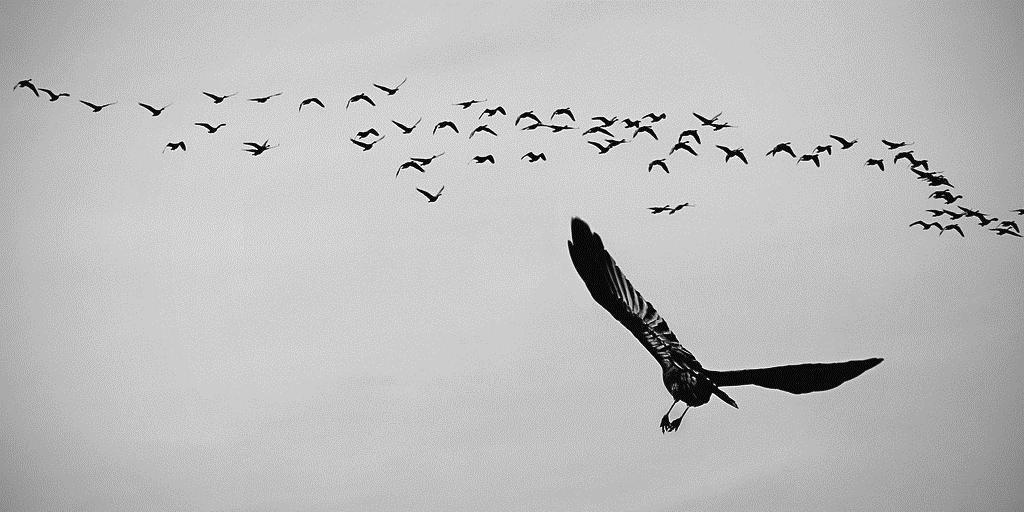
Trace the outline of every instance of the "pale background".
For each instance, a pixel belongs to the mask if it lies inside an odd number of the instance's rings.
[[[49,3],[7,1],[0,8],[0,73],[9,87],[24,77],[73,95],[51,104],[22,89],[0,93],[0,507],[13,511],[654,510],[1019,510],[1024,508],[1024,411],[1021,242],[961,220],[967,238],[907,227],[938,204],[878,140],[906,140],[966,197],[958,202],[1006,219],[1024,205],[1024,8],[1020,2],[924,3],[393,3]],[[603,238],[624,271],[705,366],[721,369],[884,356],[886,362],[834,391],[800,397],[758,388],[731,389],[738,411],[717,400],[688,413],[679,432],[663,436],[656,425],[670,401],[653,358],[590,297],[572,266],[565,246],[571,216],[582,216]],[[600,157],[574,133],[520,132],[510,127],[515,114],[531,108],[543,117],[565,105],[582,117],[666,112],[658,142],[645,139]],[[680,152],[667,159],[673,173],[647,172],[647,161],[664,156],[679,130],[697,126],[689,112],[718,113],[737,127],[706,136],[698,158]],[[780,140],[805,153],[832,133],[861,140],[853,149],[823,159],[822,168],[762,156]],[[505,107],[511,116],[488,122],[500,135],[465,137],[480,112],[450,106],[472,97]],[[346,139],[371,125],[388,135],[373,151],[361,152]],[[425,174],[394,171],[405,158],[442,152]],[[752,165],[725,164],[714,143],[744,147]],[[672,216],[650,216],[645,207],[688,201],[698,206]],[[269,140],[280,146],[255,159],[241,151],[241,142]],[[410,122],[425,117],[414,135],[399,137],[389,119]],[[440,119],[456,120],[464,134],[428,134]],[[445,185],[444,196],[430,205],[414,190]],[[394,84],[410,77],[396,96],[385,98],[370,83]],[[343,103],[359,91],[378,99],[377,108]],[[528,150],[545,151],[549,161],[531,166],[518,158]],[[468,165],[470,155],[489,153],[499,160],[494,167]],[[229,123],[214,136],[191,124],[198,121]],[[166,141],[186,140],[189,151],[160,153]],[[95,115],[76,100],[118,104]],[[328,108],[296,108],[306,96],[320,96]],[[885,155],[887,172],[863,166],[865,158]],[[173,106],[155,119],[135,103]],[[240,95],[214,106],[202,91]],[[243,99],[283,91],[264,106]]]

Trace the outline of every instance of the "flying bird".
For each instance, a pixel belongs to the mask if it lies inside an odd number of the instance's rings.
[[[1018,237],[1023,237],[1020,233],[1012,231],[1012,230],[1004,228],[992,228],[989,230],[995,232],[998,236],[1006,235],[1010,235]]]
[[[453,105],[462,107],[463,109],[467,109],[471,107],[473,105],[477,103],[482,103],[487,101],[486,99],[484,100],[477,100],[473,99],[475,100],[470,100],[453,104]]]
[[[518,126],[520,121],[524,119],[531,119],[535,121],[535,123],[540,124],[541,120],[531,111],[527,111],[520,114],[516,119],[514,125]]]
[[[282,92],[278,92],[267,96],[254,98],[250,98],[247,100],[252,101],[258,103],[265,103],[270,99],[274,97],[278,96],[282,94]]]
[[[818,154],[805,154],[801,156],[797,159],[797,164],[804,161],[810,161],[814,163],[816,167],[820,167],[820,162]]]
[[[443,151],[442,153],[434,155],[428,158],[422,158],[410,157],[410,160],[414,161],[424,166],[428,165],[435,159],[445,154]]]
[[[488,155],[476,156],[472,157],[473,162],[479,164],[487,163],[494,164],[495,162],[493,155],[489,154]]]
[[[830,145],[823,145],[819,146],[816,146],[814,150],[815,153],[819,154],[824,152],[830,155],[832,154],[832,146]]]
[[[202,94],[207,96],[213,100],[214,104],[218,104],[222,102],[228,98],[233,96],[237,94],[237,92],[235,93],[223,96],[219,96],[208,92],[203,91]]]
[[[687,203],[680,204],[673,207],[669,205],[665,205],[664,207],[648,207],[652,214],[666,212],[670,215],[674,214],[680,210],[685,207],[691,207],[695,206],[687,202]]]
[[[613,146],[610,144],[606,145],[606,146],[594,141],[587,141],[587,143],[592,145],[597,148],[600,154],[604,154],[608,152]]]
[[[459,133],[457,126],[451,121],[442,121],[437,123],[434,128],[432,133],[435,134],[439,129],[447,127],[454,131],[455,133]]]
[[[379,132],[375,128],[371,128],[364,131],[356,132],[356,138],[363,139],[369,136],[380,136]]]
[[[893,163],[897,163],[901,159],[907,159],[911,164],[914,160],[913,153],[912,149],[907,151],[903,151],[898,153],[894,156]]]
[[[766,153],[766,156],[770,156],[774,157],[778,153],[782,152],[790,154],[793,158],[797,158],[795,154],[791,147],[791,142],[784,142],[776,145],[773,149]]]
[[[576,120],[572,111],[568,108],[559,108],[553,112],[549,120],[554,118],[557,115],[563,115],[567,116],[575,122]]]
[[[622,122],[627,129],[635,129],[640,127],[641,121],[639,120],[634,120],[627,118],[622,120]]]
[[[374,83],[373,86],[384,92],[389,96],[396,94],[401,86],[407,81],[407,77],[397,85],[393,88],[391,88]]]
[[[477,127],[469,133],[469,138],[472,138],[474,134],[479,133],[488,133],[494,136],[497,136],[497,134],[485,124],[486,125],[481,125]]]
[[[611,127],[618,119],[616,115],[616,117],[608,118],[600,116],[596,116],[591,118],[593,120],[601,123],[601,127],[606,128]]]
[[[49,97],[49,101],[52,102],[56,101],[62,97],[70,97],[70,94],[65,92],[60,93],[56,93],[49,89],[40,87],[38,90],[46,93]]]
[[[182,141],[177,142],[168,142],[165,146],[164,150],[161,152],[164,152],[168,149],[172,150],[172,151],[180,149],[180,150],[185,151],[187,150],[185,143]]]
[[[581,134],[585,136],[591,134],[601,134],[607,137],[613,137],[614,135],[603,127],[599,126],[595,126],[588,129]]]
[[[682,346],[665,321],[650,303],[645,300],[624,275],[606,249],[599,235],[592,232],[585,222],[575,217],[571,222],[571,239],[568,243],[568,250],[574,266],[594,300],[631,332],[661,365],[663,381],[674,401],[661,421],[662,432],[677,430],[687,409],[708,403],[712,393],[731,406],[738,408],[737,403],[720,388],[727,386],[754,385],[799,394],[830,390],[858,376],[883,361],[879,358],[830,363],[810,363],[764,368],[727,371],[706,370],[687,349]],[[685,402],[688,407],[676,421],[669,421],[669,414],[676,403]]]
[[[404,134],[409,134],[416,128],[420,121],[423,121],[421,116],[415,123],[410,126],[404,125],[396,121],[392,120],[392,123],[396,125],[402,132]]]
[[[703,126],[713,126],[722,113],[721,112],[713,117],[707,118],[701,115],[694,112],[693,115],[695,117],[700,121]]]
[[[1010,211],[1017,214],[1018,215],[1024,215],[1024,208],[1020,208],[1022,209],[1018,209],[1010,210]]]
[[[424,190],[417,188],[415,189],[426,197],[429,203],[436,202],[441,195],[441,194],[444,189],[443,185],[436,194],[432,194]]]
[[[892,142],[882,139],[882,143],[890,150],[894,150],[908,145],[913,143],[901,142]]]
[[[648,119],[653,123],[659,122],[667,117],[666,113],[657,114],[653,113],[649,113],[645,115],[644,114],[643,118]]]
[[[749,164],[743,152],[743,148],[733,149],[720,145],[715,146],[725,152],[725,161],[728,162],[730,158],[735,157],[739,158],[744,164]]]
[[[214,133],[222,127],[227,125],[225,123],[221,123],[216,126],[206,123],[194,123],[194,125],[202,127],[206,129],[210,134]]]
[[[652,171],[654,167],[658,166],[662,168],[666,174],[670,172],[664,159],[657,159],[650,162],[648,166],[648,172]]]
[[[300,112],[303,106],[311,104],[316,104],[322,108],[326,108],[322,101],[318,98],[314,97],[310,97],[301,101],[299,107]]]
[[[859,141],[855,140],[851,141],[835,135],[829,135],[829,137],[835,140],[841,144],[841,149],[845,150],[850,148]]]
[[[674,145],[670,150],[669,155],[673,154],[677,150],[681,149],[688,152],[694,156],[698,156],[697,155],[696,151],[690,146],[688,142],[684,141],[683,142],[679,142]]]
[[[884,161],[881,159],[873,159],[869,158],[866,162],[865,166],[869,166],[874,165],[878,167],[881,171],[884,171]]]
[[[656,140],[658,140],[658,137],[651,126],[641,126],[635,130],[633,134],[633,138],[636,138],[638,134],[642,133],[647,133]]]
[[[346,104],[346,110],[353,102],[362,101],[367,102],[372,106],[376,106],[372,99],[364,93],[360,93],[349,98]]]
[[[83,104],[91,108],[94,113],[100,112],[104,108],[115,104],[118,102],[113,102],[100,105],[95,104],[82,100],[78,100]]]
[[[525,154],[521,158],[521,160],[528,159],[529,163],[534,163],[538,161],[538,160],[542,160],[546,161],[546,155],[543,153],[535,153],[531,151]]]
[[[382,136],[377,139],[369,143],[365,142],[355,139],[350,138],[350,141],[361,148],[363,151],[367,151],[373,148],[374,145],[382,140],[386,136]]]
[[[17,82],[12,90],[16,90],[18,88],[28,88],[32,92],[38,97],[39,97],[38,91],[34,84],[32,83],[32,79],[25,79]]]
[[[956,224],[948,224],[950,225],[943,226],[941,231],[940,236],[944,231],[949,230],[955,231],[959,233],[961,237],[965,236],[961,228]]]
[[[162,108],[158,109],[147,104],[141,102],[137,104],[143,107],[150,112],[152,116],[159,116],[165,109],[171,105],[171,104],[166,105]]]
[[[412,168],[417,170],[422,173],[426,172],[420,163],[414,160],[410,160],[400,165],[396,174],[396,179],[401,171],[408,168]]]
[[[925,231],[933,227],[938,228],[941,236],[941,234],[943,227],[940,223],[936,222],[926,223],[922,220],[918,220],[910,224],[909,227],[912,227],[916,225],[920,225]]]
[[[735,127],[735,126],[728,123],[714,123],[710,125],[713,129],[713,131],[718,131],[725,128]]]
[[[478,119],[482,119],[485,115],[488,117],[492,117],[497,114],[501,114],[502,116],[506,115],[506,111],[500,106],[490,109],[484,109],[481,113]]]
[[[678,138],[678,142],[682,142],[683,137],[688,136],[692,137],[697,144],[701,144],[698,132],[694,129],[689,129],[681,132]]]
[[[253,157],[257,156],[261,154],[267,150],[278,147],[278,145],[272,146],[269,145],[269,140],[268,140],[261,144],[253,142],[244,142],[243,145],[250,146],[249,148],[243,148],[243,152],[244,151],[250,152]]]

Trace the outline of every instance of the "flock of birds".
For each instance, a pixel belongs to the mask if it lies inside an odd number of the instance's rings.
[[[532,110],[522,112],[513,120],[512,127],[526,131],[545,129],[554,134],[581,129],[582,141],[596,149],[598,155],[606,155],[617,147],[644,139],[660,141],[657,126],[669,116],[665,113],[649,113],[637,118],[596,116],[591,117],[592,125],[586,128],[577,125],[577,116],[570,107],[556,108],[546,120]],[[942,208],[925,210],[933,216],[928,220],[915,220],[909,227],[919,226],[925,230],[935,228],[940,235],[949,230],[965,236],[962,227],[953,221],[976,219],[979,225],[998,235],[1023,237],[1015,221],[997,218],[991,214],[956,204],[963,196],[953,194],[954,185],[943,175],[929,170],[929,162],[905,147],[914,143],[881,139],[881,144],[892,156],[892,164],[897,165],[904,160],[917,179],[936,189],[927,197],[942,202]],[[694,126],[683,129],[673,141],[665,156],[651,160],[646,166],[648,173],[657,169],[670,174],[670,160],[679,151],[694,157],[699,156],[698,148],[702,147],[701,131],[719,132],[736,126],[721,120],[722,112],[711,117],[693,112]],[[789,157],[798,165],[807,162],[820,169],[823,159],[837,153],[851,150],[859,140],[829,134],[831,140],[808,151],[795,151],[791,141],[778,143],[765,154],[766,158]],[[468,131],[468,137],[497,137],[498,133],[490,125],[493,118],[509,116],[502,105],[484,107],[488,100],[472,99],[452,104],[462,111],[481,105],[474,127]],[[349,140],[362,151],[369,151],[386,138],[375,126],[355,133]],[[71,94],[35,86],[31,78],[16,82],[14,89],[24,88],[39,97],[55,102]],[[442,152],[428,157],[412,157],[399,164],[396,177],[409,168],[426,174],[426,167],[446,153]],[[727,162],[750,165],[744,148],[714,145]],[[275,147],[269,139],[262,142],[242,141],[242,150],[256,157]],[[441,119],[434,124],[431,135],[441,132],[464,133],[454,119]],[[423,120],[421,116],[414,123],[391,120],[399,136],[413,134]],[[349,97],[345,109],[360,103],[375,107],[380,100],[362,92]],[[673,214],[693,204],[678,204],[648,207],[651,214]],[[298,111],[308,108],[327,108],[319,97],[307,97],[298,102]],[[866,159],[864,164],[886,172],[888,156],[875,155]],[[407,78],[393,86],[371,84],[385,97],[397,95]],[[548,161],[545,152],[530,150],[519,158],[531,164]],[[469,162],[476,165],[494,165],[497,161],[495,154],[474,155]],[[159,108],[139,101],[137,105],[154,117],[162,115],[172,102]],[[193,122],[208,134],[216,134],[226,123]],[[118,102],[98,103],[78,100],[96,114]],[[444,189],[442,185],[437,192],[416,188],[430,203],[437,202]],[[162,151],[187,151],[186,141],[168,141]],[[222,95],[201,91],[215,104],[220,104],[239,93]],[[275,93],[246,99],[250,102],[262,105],[284,93]],[[1022,208],[1010,211],[1019,216],[1024,214]]]

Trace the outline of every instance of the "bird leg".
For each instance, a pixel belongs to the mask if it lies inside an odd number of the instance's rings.
[[[661,420],[660,427],[663,433],[674,430],[671,427],[671,423],[669,420],[669,415],[677,402],[678,404],[678,400],[675,400]]]

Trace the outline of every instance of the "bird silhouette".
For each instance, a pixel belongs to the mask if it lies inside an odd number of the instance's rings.
[[[525,154],[521,158],[521,160],[528,159],[529,163],[534,163],[538,161],[538,160],[542,160],[546,161],[546,155],[543,153],[535,153],[531,151]]]
[[[638,134],[643,133],[647,133],[656,140],[658,140],[658,137],[651,126],[641,126],[635,130],[633,134],[633,138],[636,138]]]
[[[791,147],[791,142],[784,142],[776,145],[773,149],[766,153],[766,156],[774,156],[781,152],[790,154],[793,158],[797,158],[795,154]]]
[[[363,151],[367,151],[373,148],[374,145],[382,140],[386,136],[382,136],[377,139],[368,143],[355,139],[350,138],[350,141],[361,148]]]
[[[428,158],[422,158],[410,157],[410,160],[414,161],[424,166],[429,165],[432,161],[441,156],[445,154],[443,151],[442,153],[436,154]]]
[[[495,162],[493,155],[489,154],[488,155],[476,156],[472,157],[473,162],[479,164],[487,163],[494,164]]]
[[[372,99],[364,93],[360,93],[349,98],[346,104],[346,110],[353,102],[362,101],[368,103],[372,106],[376,106]]]
[[[893,163],[897,163],[901,159],[907,159],[911,164],[914,160],[913,153],[912,149],[907,151],[903,151],[898,153],[894,156]]]
[[[463,109],[467,109],[477,103],[482,103],[488,100],[477,100],[473,99],[475,100],[470,100],[453,104],[455,106],[459,106],[463,108]]]
[[[227,125],[225,123],[221,123],[216,126],[206,123],[194,123],[194,125],[202,127],[206,129],[210,134],[214,133],[222,127]]]
[[[479,133],[488,133],[494,136],[497,136],[497,134],[485,124],[486,125],[481,125],[475,128],[470,133],[468,138],[472,138],[474,134]]]
[[[866,161],[865,166],[869,166],[874,165],[878,167],[881,171],[884,171],[884,161],[881,159],[872,159],[870,158]]]
[[[713,126],[717,120],[722,114],[721,112],[713,117],[709,118],[703,116],[694,112],[691,114],[700,121],[703,126]]]
[[[591,134],[599,134],[603,135],[607,137],[613,137],[613,134],[603,127],[599,126],[595,126],[588,129],[581,134],[585,136]]]
[[[601,145],[600,143],[593,141],[587,141],[587,143],[592,145],[597,148],[600,154],[604,154],[608,152],[613,146],[611,144],[605,145]]]
[[[563,115],[567,116],[575,122],[576,120],[573,113],[570,108],[559,108],[554,111],[551,116],[549,120],[554,118],[557,115]]]
[[[609,144],[610,148],[612,148],[619,145],[628,143],[629,141],[625,139],[606,139],[605,142]]]
[[[1017,209],[1009,210],[1012,212],[1017,214],[1018,215],[1024,215],[1024,208],[1020,208],[1022,209]]]
[[[187,150],[185,143],[182,140],[177,142],[168,142],[165,146],[163,152],[164,152],[168,149],[172,150],[172,151],[180,149],[180,150],[185,151]]]
[[[356,132],[356,138],[363,139],[369,136],[380,136],[379,132],[375,128],[371,128],[364,131]]]
[[[492,117],[497,114],[504,116],[506,115],[506,111],[500,106],[490,109],[484,109],[481,113],[478,119],[482,119],[485,115],[488,117]]]
[[[391,88],[374,83],[373,86],[386,93],[386,95],[391,96],[397,93],[400,87],[407,81],[407,77],[397,85],[393,88]]]
[[[804,161],[810,161],[814,163],[816,167],[820,167],[820,162],[818,154],[805,154],[801,156],[797,159],[797,164]]]
[[[733,127],[735,127],[735,126],[728,123],[714,123],[710,125],[712,127],[713,131],[718,131],[722,129]]]
[[[306,105],[313,104],[320,106],[321,108],[325,108],[324,103],[318,98],[314,97],[310,97],[301,101],[298,110],[301,111],[302,107]]]
[[[432,194],[424,190],[417,188],[415,189],[426,197],[429,203],[436,202],[441,195],[444,189],[443,185],[436,194]]]
[[[607,128],[613,125],[618,119],[616,115],[616,117],[608,118],[601,116],[596,116],[591,118],[591,119],[600,123],[602,128]]]
[[[667,117],[666,113],[657,114],[653,113],[649,113],[643,116],[644,119],[649,119],[653,123],[659,122]]]
[[[1012,230],[1004,228],[1000,228],[992,228],[989,230],[995,232],[998,236],[1009,235],[1018,237],[1022,237],[1021,234]]]
[[[681,132],[678,138],[678,142],[682,142],[683,137],[689,136],[692,137],[697,144],[701,144],[701,142],[697,130],[692,129],[688,129]]]
[[[684,142],[679,142],[674,145],[670,150],[669,155],[673,154],[677,150],[681,149],[688,152],[694,156],[698,156],[696,152],[687,142],[683,141]]]
[[[743,148],[733,149],[720,145],[715,146],[725,152],[725,161],[728,162],[730,158],[735,157],[739,158],[744,164],[749,164],[743,152]]]
[[[459,133],[457,126],[451,121],[442,121],[437,123],[434,128],[432,133],[435,134],[439,129],[447,127],[454,131],[455,133]]]
[[[835,140],[841,144],[841,149],[845,150],[850,148],[859,141],[855,140],[849,141],[848,140],[838,136],[834,135],[829,135],[829,137]]]
[[[964,216],[969,217],[973,217],[983,220],[987,219],[987,215],[977,210],[974,210],[960,206],[957,207],[963,212]],[[938,194],[944,192],[947,194],[950,193],[947,191],[940,191],[935,193]]]
[[[928,161],[927,159],[918,160],[911,158],[911,169],[915,169],[918,167],[924,167],[925,171],[929,170]]]
[[[228,98],[233,96],[237,94],[237,92],[235,93],[223,96],[219,96],[208,92],[203,91],[202,94],[207,96],[213,100],[214,104],[218,104],[221,103]]]
[[[137,104],[143,107],[150,112],[153,117],[161,115],[164,110],[172,104],[165,105],[163,108],[158,109],[147,104],[139,102],[141,103]]]
[[[824,152],[830,155],[832,154],[832,146],[830,145],[823,145],[819,146],[816,146],[814,150],[815,153],[819,154]]]
[[[671,209],[672,208],[669,204],[664,206],[648,207],[652,214],[655,214],[662,213]]]
[[[999,220],[998,218],[981,216],[980,218],[979,216],[979,225],[983,227],[985,227],[992,223],[997,221]]]
[[[60,93],[56,93],[49,89],[41,87],[37,89],[45,93],[49,96],[49,101],[52,102],[56,101],[62,97],[70,97],[70,94],[65,92]]]
[[[531,111],[527,111],[520,114],[516,119],[514,125],[518,126],[520,122],[525,119],[530,119],[534,120],[536,124],[541,124],[541,120]]]
[[[552,133],[558,133],[562,131],[575,129],[576,128],[571,126],[565,125],[551,125],[545,124],[544,127],[551,129]]]
[[[421,116],[415,123],[410,126],[407,126],[393,120],[391,122],[397,126],[401,130],[403,134],[410,134],[422,120]]]
[[[268,140],[261,144],[253,142],[243,142],[243,145],[251,146],[248,148],[243,148],[243,152],[244,151],[250,152],[252,157],[258,156],[264,152],[270,149],[278,147],[280,145],[270,146],[269,144],[269,140]]]
[[[248,100],[253,102],[260,103],[265,103],[270,99],[274,97],[278,96],[282,94],[282,92],[278,92],[267,96],[254,98],[249,98]]]
[[[32,92],[38,97],[40,96],[36,87],[32,82],[32,79],[25,79],[16,83],[12,90],[16,90],[18,88],[28,88]]]
[[[522,130],[534,130],[540,127],[545,127],[549,125],[539,122],[533,124],[529,125],[523,127]]]
[[[662,168],[665,173],[670,173],[666,163],[664,159],[657,159],[650,162],[648,166],[648,172],[652,172],[653,168],[657,166]]]
[[[100,105],[95,104],[84,100],[78,100],[83,104],[91,108],[94,113],[100,112],[104,108],[115,104],[118,102],[113,102]]]
[[[947,225],[942,227],[942,232],[941,230],[940,235],[945,231],[950,230],[955,231],[959,233],[961,237],[965,236],[961,228],[956,224],[949,224]]]
[[[398,167],[398,171],[396,173],[396,179],[401,171],[408,168],[412,168],[417,170],[422,173],[425,173],[426,171],[419,162],[414,160],[410,160],[402,164]]]
[[[953,196],[949,190],[942,190],[940,191],[936,191],[929,195],[929,198],[934,198],[944,200],[946,204],[952,204],[957,200],[963,197],[962,195]]]
[[[908,145],[913,143],[901,142],[892,142],[882,139],[882,143],[890,150],[894,150]]]
[[[958,213],[943,209],[944,210],[927,209],[926,212],[930,213],[934,217],[938,217],[944,215],[948,215],[953,221],[965,215],[963,214],[958,214]]]
[[[641,124],[641,120],[634,120],[627,118],[622,120],[623,125],[628,129],[634,129],[639,128]]]
[[[936,222],[927,223],[921,220],[919,220],[910,224],[909,227],[912,227],[916,225],[920,225],[925,231],[933,227],[938,228],[941,236],[941,234],[943,227],[940,223]]]
[[[599,235],[591,231],[585,222],[578,218],[573,218],[571,224],[571,239],[568,243],[568,250],[574,266],[594,300],[634,335],[662,367],[663,381],[674,401],[661,421],[662,432],[677,430],[683,416],[674,421],[669,421],[669,414],[677,402],[687,403],[687,409],[708,403],[712,393],[731,406],[738,408],[737,403],[720,388],[728,386],[753,385],[799,394],[830,390],[858,376],[883,361],[879,358],[830,363],[811,363],[765,368],[724,371],[715,371],[704,368],[688,349],[682,346],[665,321],[650,303],[645,300],[624,275],[606,249]]]

